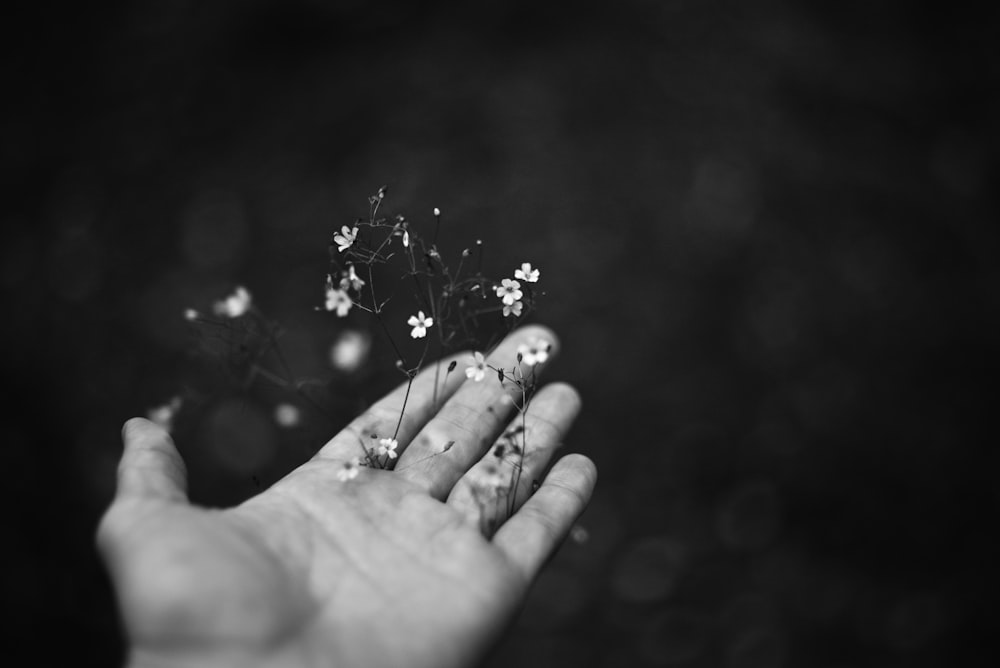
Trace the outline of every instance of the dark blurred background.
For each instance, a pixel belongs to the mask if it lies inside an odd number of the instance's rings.
[[[367,196],[387,184],[386,210],[429,226],[432,206],[442,207],[448,245],[487,240],[486,271],[502,276],[527,259],[540,268],[546,294],[537,317],[561,333],[564,352],[548,376],[575,383],[587,406],[566,446],[595,458],[602,478],[575,540],[567,543],[540,580],[520,620],[487,665],[809,667],[985,665],[996,633],[997,442],[985,417],[995,401],[997,318],[998,21],[994,10],[912,3],[636,0],[615,3],[435,2],[137,0],[67,5],[36,4],[3,28],[2,201],[3,373],[7,390],[2,458],[9,531],[2,554],[5,650],[19,665],[118,665],[123,649],[110,587],[93,550],[93,529],[112,492],[121,422],[185,391],[192,397],[178,442],[190,464],[194,500],[215,505],[243,498],[306,456],[364,403],[398,381],[384,342],[375,337],[367,370],[349,375],[331,367],[328,350],[346,326],[366,331],[359,313],[341,322],[319,314],[330,233],[367,211]],[[239,283],[287,331],[282,341],[296,373],[332,379],[330,412],[285,429],[272,419],[276,394],[227,392],[210,361],[190,356],[183,308],[205,309]]]

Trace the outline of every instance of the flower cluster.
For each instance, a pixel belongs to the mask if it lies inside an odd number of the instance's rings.
[[[527,446],[524,431],[524,417],[535,388],[537,365],[547,362],[552,344],[539,338],[522,343],[509,367],[494,366],[485,355],[503,334],[493,330],[490,340],[479,340],[481,332],[501,323],[509,332],[535,308],[540,271],[527,261],[500,280],[483,275],[485,244],[480,239],[449,261],[437,242],[442,225],[441,209],[432,209],[433,234],[421,235],[421,226],[398,214],[388,217],[378,214],[386,194],[384,187],[369,199],[369,215],[334,230],[329,245],[330,267],[325,276],[322,302],[314,307],[342,318],[355,317],[360,311],[374,318],[397,356],[396,367],[404,373],[411,387],[425,360],[461,348],[472,348],[464,369],[466,382],[478,383],[495,376],[509,391],[501,398],[521,414],[521,426],[506,434],[496,461],[485,469],[481,482],[494,498],[516,491]],[[267,382],[296,395],[292,401],[276,402],[272,418],[282,428],[300,430],[306,425],[303,407],[322,408],[323,402],[314,400],[306,393],[328,385],[324,379],[300,379],[293,375],[279,347],[280,327],[266,318],[242,284],[225,297],[212,303],[207,315],[189,308],[183,314],[199,333],[203,350],[226,360],[224,368],[243,392],[257,382]],[[359,456],[344,460],[334,472],[335,479],[346,482],[358,477],[362,468],[385,469],[394,467],[402,455],[398,436],[407,408],[409,386],[394,430],[386,430],[361,444]],[[372,338],[366,328],[352,326],[333,336],[329,362],[339,373],[351,373],[366,361]],[[179,396],[150,412],[150,418],[170,429],[182,400]],[[446,379],[461,361],[453,361],[439,372]],[[455,442],[451,440],[432,456],[445,455]],[[403,305],[390,316],[385,307],[391,302]],[[385,275],[401,280],[387,288]],[[435,374],[435,402],[439,391]]]
[[[347,315],[354,304],[350,294],[352,290],[356,293],[360,293],[366,282],[358,276],[354,264],[349,264],[341,273],[341,277],[335,286],[332,274],[328,274],[326,278],[325,295],[325,311],[335,311],[339,318]],[[336,238],[341,238],[347,245],[343,248],[348,248],[353,241],[353,237],[348,239],[336,234]]]
[[[524,305],[522,301],[524,294],[521,289],[521,281],[528,283],[538,283],[540,272],[529,263],[525,262],[514,273],[514,279],[502,279],[501,283],[495,289],[497,297],[501,299],[503,305],[502,310],[504,317],[513,316],[518,317],[522,315]]]
[[[500,312],[511,328],[534,307],[535,296],[532,285],[538,282],[540,273],[530,262],[524,262],[513,271],[513,277],[503,278],[499,283],[482,276],[483,242],[477,239],[474,249],[463,249],[455,268],[446,262],[436,243],[441,226],[441,209],[433,208],[434,235],[430,241],[418,234],[416,228],[402,215],[387,217],[377,215],[386,194],[384,187],[369,199],[370,208],[368,219],[359,218],[335,232],[330,243],[331,270],[326,279],[324,309],[345,318],[355,307],[375,316],[391,339],[394,327],[382,320],[382,309],[396,294],[382,289],[377,296],[372,276],[374,266],[392,263],[404,265],[408,279],[402,285],[412,282],[416,304],[407,319],[409,337],[429,344],[428,330],[435,328],[435,338],[444,350],[473,341],[482,316],[491,312]],[[406,372],[415,371],[415,366],[406,363],[400,349],[392,341]],[[486,300],[491,289],[501,302],[493,307]],[[368,271],[363,280],[359,274],[361,269]]]

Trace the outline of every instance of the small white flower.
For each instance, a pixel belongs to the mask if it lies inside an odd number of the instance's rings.
[[[353,245],[358,233],[358,227],[349,228],[348,226],[343,225],[340,233],[336,233],[333,238],[333,241],[338,244],[338,251],[341,252],[345,251]]]
[[[354,265],[350,264],[344,274],[344,277],[351,287],[356,291],[360,291],[366,282],[357,275]]]
[[[330,361],[335,368],[341,371],[350,373],[357,370],[363,363],[367,357],[371,346],[371,338],[365,333],[353,330],[344,330],[332,346],[330,352]]]
[[[430,317],[426,317],[421,309],[417,315],[411,316],[406,323],[412,327],[411,336],[413,338],[423,338],[426,334],[426,330],[433,325],[433,319]]]
[[[409,247],[410,240],[408,231],[404,231],[403,234],[402,239],[402,243],[404,247]]]
[[[339,481],[347,481],[355,478],[358,476],[360,469],[360,460],[357,456],[350,460],[343,462],[341,469],[337,471],[336,476]]]
[[[433,215],[436,217],[441,215],[441,212],[439,208],[437,207],[436,206],[433,210]]]
[[[244,286],[237,286],[233,294],[223,300],[215,302],[213,306],[213,312],[217,315],[232,318],[240,317],[248,311],[252,303],[252,299],[250,294]]]
[[[474,476],[478,479],[479,484],[488,489],[497,489],[504,485],[505,481],[504,477],[500,469],[496,466],[492,464],[488,464],[478,471],[478,475]]]
[[[515,270],[514,274],[515,278],[531,283],[538,282],[539,276],[540,275],[539,270],[533,269],[531,264],[527,262],[521,264],[520,268]]]
[[[522,357],[522,362],[530,366],[545,362],[548,358],[551,347],[551,343],[539,338],[535,338],[518,346],[518,352]]]
[[[474,352],[472,359],[472,364],[465,369],[465,373],[468,379],[478,382],[482,381],[485,376],[487,368],[484,356],[478,352]]]
[[[342,317],[346,316],[353,305],[353,302],[345,289],[338,289],[328,285],[326,292],[326,300],[325,307],[327,311],[336,311],[338,317]]]
[[[503,316],[506,317],[512,314],[516,317],[520,317],[521,313],[522,313],[523,303],[519,301],[517,301],[512,304],[503,306]]]
[[[379,441],[380,444],[377,452],[379,456],[387,456],[391,459],[396,459],[397,455],[396,450],[398,443],[396,439],[384,438]]]
[[[184,316],[185,320],[192,321],[196,320],[201,316],[197,310],[190,308],[184,309]]]
[[[501,282],[501,286],[496,287],[496,293],[498,297],[502,299],[503,303],[507,305],[511,305],[522,298],[522,292],[518,281],[504,278]]]
[[[152,408],[147,411],[147,418],[168,432],[172,431],[174,419],[181,407],[183,402],[180,396],[175,396],[170,399],[168,403]]]

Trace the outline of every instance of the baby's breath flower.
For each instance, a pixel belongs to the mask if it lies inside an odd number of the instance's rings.
[[[296,406],[289,403],[280,403],[275,407],[274,416],[275,420],[280,426],[288,428],[294,427],[300,424],[301,420],[301,410]]]
[[[346,316],[353,305],[353,302],[347,292],[343,289],[334,288],[332,285],[328,285],[326,292],[326,300],[325,307],[327,311],[336,311],[338,317],[342,317]]]
[[[147,411],[147,418],[164,429],[169,432],[172,430],[175,417],[181,407],[183,402],[180,396],[174,396],[165,404],[152,408]]]
[[[342,463],[342,467],[336,472],[336,476],[339,481],[347,481],[355,478],[358,476],[360,469],[360,461],[359,457],[355,457]]]
[[[433,318],[425,316],[422,310],[417,314],[410,317],[407,322],[413,328],[411,332],[411,337],[415,339],[418,338],[423,338],[426,334],[426,330],[433,325]]]
[[[496,287],[496,293],[498,297],[502,299],[503,303],[507,305],[511,305],[521,299],[523,293],[520,289],[520,284],[518,281],[504,278],[501,282],[501,286]]]
[[[403,234],[402,239],[402,243],[404,247],[409,247],[409,241],[410,243],[409,235],[408,231],[404,231]]]
[[[539,270],[533,269],[531,263],[526,262],[522,264],[520,268],[515,270],[514,274],[515,278],[531,283],[538,282],[539,276]]]
[[[341,252],[345,251],[353,245],[358,233],[358,227],[349,228],[348,226],[344,225],[341,230],[341,232],[334,235],[333,241],[338,244],[338,251]]]
[[[533,338],[527,342],[519,345],[518,352],[522,357],[522,361],[529,366],[534,366],[540,363],[544,363],[548,358],[551,347],[551,343],[543,339],[537,338]]]
[[[501,470],[496,466],[492,464],[488,464],[479,471],[477,476],[479,484],[488,489],[496,489],[504,485],[505,481]]]
[[[350,287],[359,292],[366,283],[366,282],[357,275],[354,264],[349,264],[344,274],[344,278],[348,281]]]
[[[371,346],[371,340],[367,333],[354,330],[343,330],[332,346],[330,352],[330,361],[335,368],[341,371],[350,373],[358,369],[366,359]]]
[[[472,359],[472,364],[466,368],[465,373],[468,378],[476,382],[479,382],[483,380],[485,376],[487,367],[484,356],[479,352],[474,352]]]
[[[200,316],[199,312],[192,308],[188,308],[184,310],[184,316],[185,320],[192,321],[197,320]]]
[[[505,304],[503,307],[503,316],[506,317],[510,316],[512,313],[515,317],[519,317],[521,315],[523,307],[523,303],[520,301],[515,301],[514,303],[509,305]]]
[[[217,315],[232,318],[240,317],[248,311],[252,303],[252,299],[250,294],[244,286],[237,286],[233,294],[223,300],[215,302],[213,306],[213,312]]]
[[[380,444],[377,452],[379,456],[387,456],[391,459],[396,459],[397,455],[396,450],[398,443],[396,439],[388,438],[384,438],[379,441]]]

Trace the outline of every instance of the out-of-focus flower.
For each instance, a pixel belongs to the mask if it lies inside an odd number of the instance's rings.
[[[479,484],[483,487],[493,490],[497,489],[504,485],[505,481],[504,477],[499,467],[493,464],[487,464],[480,469],[474,477]]]
[[[353,305],[352,301],[346,290],[332,287],[334,286],[328,284],[326,292],[326,298],[325,307],[327,311],[335,311],[340,318],[346,316]]]
[[[529,366],[533,366],[540,363],[544,363],[548,358],[551,347],[551,343],[543,339],[538,338],[534,338],[518,346],[518,352],[522,357],[522,361]]]
[[[356,291],[360,292],[366,282],[357,275],[354,264],[350,264],[345,272],[344,277],[350,287]]]
[[[192,321],[196,320],[201,316],[197,310],[190,308],[186,308],[183,313],[185,320]]]
[[[217,315],[232,318],[240,317],[248,311],[252,303],[252,299],[250,294],[244,286],[237,286],[233,294],[229,295],[226,299],[215,302],[213,306],[213,312]]]
[[[503,316],[505,317],[509,316],[513,314],[515,317],[519,317],[521,315],[523,307],[523,303],[520,301],[515,301],[514,303],[509,305],[505,304],[503,307]]]
[[[472,359],[472,364],[465,369],[465,373],[468,378],[476,382],[482,381],[485,377],[487,368],[485,358],[480,352],[474,352]]]
[[[397,455],[396,450],[398,446],[398,443],[396,439],[388,438],[384,438],[379,441],[380,444],[377,451],[379,456],[388,456],[389,459],[396,459]]]
[[[349,329],[341,333],[331,348],[330,353],[330,359],[333,366],[337,369],[344,372],[352,372],[358,369],[366,359],[371,347],[371,337],[365,333]]]
[[[502,299],[503,303],[507,305],[511,305],[522,298],[522,294],[519,281],[504,278],[501,282],[501,285],[496,287],[496,293],[498,297]]]
[[[412,338],[423,338],[426,334],[426,330],[433,325],[433,318],[425,316],[422,310],[417,314],[410,317],[407,322],[412,328],[411,335]]]
[[[347,481],[355,478],[358,476],[360,469],[360,460],[357,456],[348,461],[343,462],[341,469],[336,472],[336,476],[339,481]]]
[[[515,270],[514,274],[515,278],[531,283],[537,282],[540,274],[538,269],[533,269],[531,264],[527,262],[521,264],[520,268]]]
[[[175,395],[165,404],[151,408],[147,412],[147,418],[168,432],[172,431],[174,420],[183,403],[181,397]]]
[[[358,232],[358,227],[349,228],[348,226],[344,225],[341,230],[341,232],[334,235],[333,240],[338,246],[338,251],[343,252],[352,246],[356,239]]]
[[[275,421],[282,427],[290,428],[298,425],[301,421],[301,410],[295,405],[288,403],[280,403],[275,407],[274,416]]]

